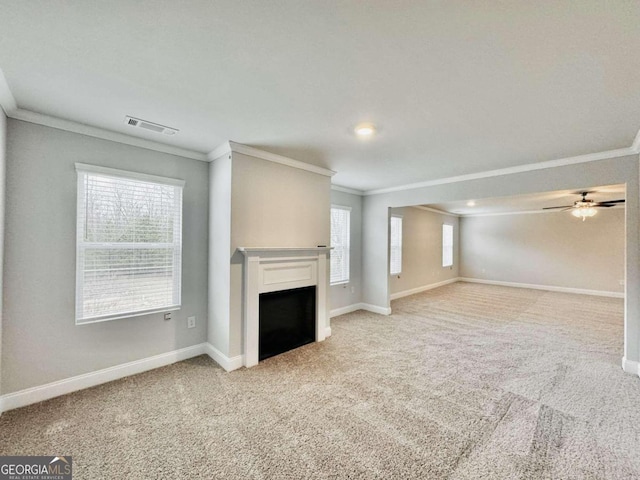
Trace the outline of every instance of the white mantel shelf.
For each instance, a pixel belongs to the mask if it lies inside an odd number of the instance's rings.
[[[311,253],[326,252],[330,251],[333,247],[238,247],[238,251],[242,253],[246,256],[251,256],[265,254],[290,253],[302,253],[309,252]]]
[[[316,343],[325,339],[328,322],[328,255],[332,247],[239,247],[236,249],[244,255],[243,290],[244,303],[243,322],[245,336],[244,349],[244,366],[250,367],[258,364],[259,354],[259,295],[265,293],[311,286],[316,286]]]

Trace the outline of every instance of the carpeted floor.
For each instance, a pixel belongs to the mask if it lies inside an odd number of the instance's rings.
[[[333,336],[323,343],[310,345],[265,361],[255,368],[226,373],[205,356],[3,414],[0,418],[0,455],[73,455],[74,479],[149,479],[153,478],[258,479],[352,478],[387,479],[547,478],[552,479],[640,478],[640,378],[621,372],[623,300],[463,283],[458,283],[392,302],[394,314],[388,317],[358,311],[332,320]]]

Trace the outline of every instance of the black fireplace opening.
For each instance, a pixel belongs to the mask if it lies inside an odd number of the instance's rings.
[[[259,294],[259,361],[263,360],[315,341],[316,307],[316,286],[306,287]]]

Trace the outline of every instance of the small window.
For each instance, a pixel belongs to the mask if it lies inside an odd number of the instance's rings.
[[[442,232],[443,257],[443,267],[449,267],[453,265],[453,226],[444,224]]]
[[[76,266],[76,324],[90,323],[163,311],[179,309],[181,303],[182,197],[183,181],[87,165],[76,164],[78,175]]]
[[[397,275],[401,273],[402,269],[402,216],[391,216],[390,221],[390,275]]]
[[[345,283],[349,281],[350,275],[350,208],[342,206],[333,206],[331,209],[331,245],[332,249],[330,257],[330,283],[333,284]]]

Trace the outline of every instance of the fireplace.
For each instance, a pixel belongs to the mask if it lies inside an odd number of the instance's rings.
[[[259,305],[259,361],[263,360],[315,341],[316,307],[316,286],[298,288],[260,294]]]
[[[245,256],[243,276],[243,294],[244,366],[249,367],[256,365],[261,360],[308,343],[323,341],[330,332],[328,322],[328,294],[327,255],[331,248],[324,247],[294,248],[242,248],[237,249]]]

